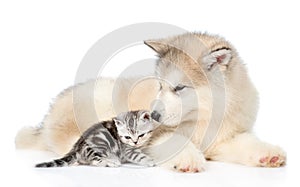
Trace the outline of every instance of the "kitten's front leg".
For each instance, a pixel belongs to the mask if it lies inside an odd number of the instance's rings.
[[[120,167],[121,165],[121,163],[119,159],[115,158],[103,158],[102,162],[105,167]]]
[[[91,148],[89,150],[90,152],[87,157],[87,160],[89,160],[89,165],[101,167],[119,167],[121,166],[121,162],[119,158],[116,155],[108,153],[107,150],[97,149],[96,150]]]
[[[134,163],[139,165],[152,167],[155,166],[154,161],[151,157],[141,151],[140,149],[136,148],[132,148],[127,147],[129,148],[125,148],[125,160],[131,163]]]
[[[103,167],[120,167],[121,165],[121,163],[119,159],[114,157],[97,157],[99,156],[95,157],[91,160],[90,165],[94,166]]]

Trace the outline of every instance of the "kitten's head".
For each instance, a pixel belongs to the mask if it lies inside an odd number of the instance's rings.
[[[119,137],[120,137],[121,142],[122,142],[131,146],[142,146],[150,137],[154,128],[154,127],[151,116],[149,111],[144,110],[140,110],[138,111],[133,111],[125,112],[120,114],[115,118],[113,119],[116,125]]]

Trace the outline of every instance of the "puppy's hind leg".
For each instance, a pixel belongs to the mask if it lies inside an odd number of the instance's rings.
[[[243,133],[237,135],[231,139],[227,141],[216,146],[213,151],[209,158],[214,160],[237,163],[249,166],[270,167],[279,167],[284,165],[286,161],[286,154],[280,147],[269,144],[261,141],[254,135],[250,133]]]

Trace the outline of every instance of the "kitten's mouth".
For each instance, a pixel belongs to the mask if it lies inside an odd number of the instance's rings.
[[[139,147],[143,145],[138,143],[136,144],[134,143],[130,145],[133,147]]]

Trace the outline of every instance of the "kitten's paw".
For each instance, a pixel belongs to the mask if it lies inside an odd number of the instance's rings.
[[[121,166],[121,162],[117,159],[102,159],[101,162],[97,163],[99,164],[93,164],[100,167],[119,167]]]
[[[150,159],[145,159],[138,164],[144,166],[148,167],[152,167],[156,166],[154,160],[149,158]]]
[[[146,165],[146,166],[151,167],[157,166],[156,165],[155,163],[152,159],[150,162],[149,160],[147,164]]]
[[[279,147],[271,145],[269,145],[263,150],[259,150],[256,156],[255,155],[255,160],[253,164],[253,165],[261,167],[279,167],[285,165],[286,161],[286,153]]]
[[[192,145],[189,145],[177,155],[169,161],[166,163],[162,165],[164,166],[173,169],[179,172],[186,172],[195,173],[204,171],[204,167],[205,159],[202,153],[198,150]]]

